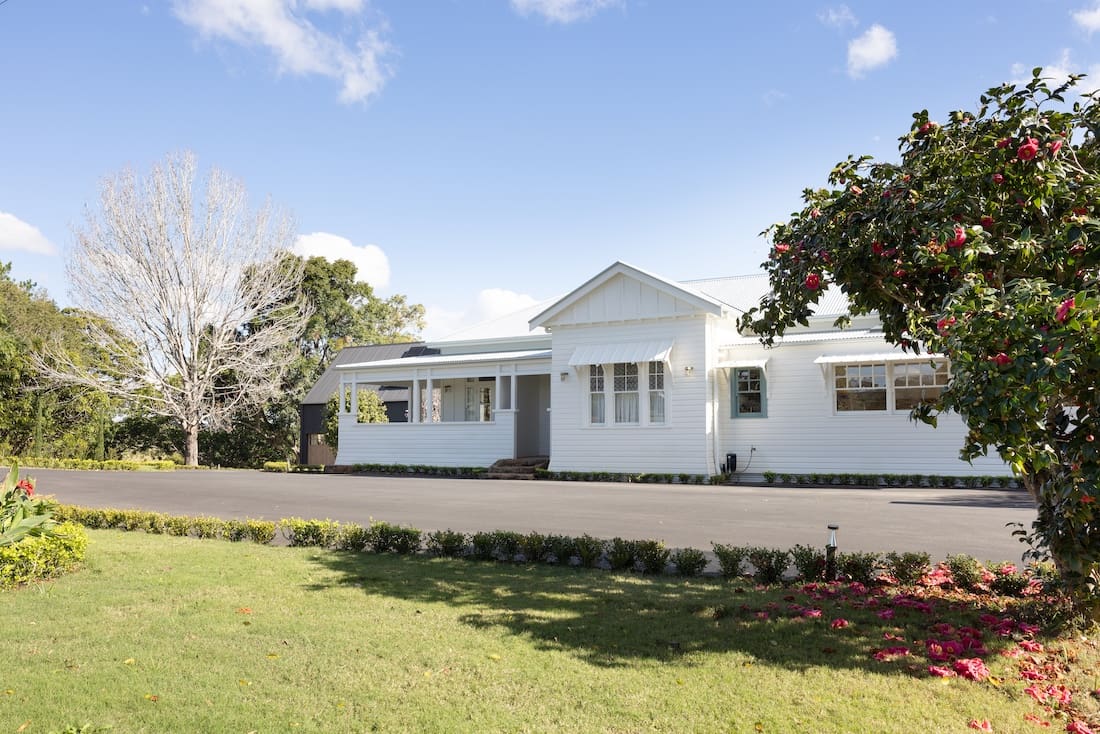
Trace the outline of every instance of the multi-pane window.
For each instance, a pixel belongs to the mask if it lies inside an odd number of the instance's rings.
[[[648,383],[649,419],[650,424],[660,424],[665,422],[665,366],[663,362],[648,362]]]
[[[761,417],[765,415],[764,387],[763,369],[746,367],[733,369],[733,417]]]
[[[605,414],[605,381],[603,365],[589,365],[589,374],[590,412],[589,419],[591,424],[602,424],[606,423]]]
[[[937,399],[949,382],[950,374],[947,361],[880,364],[834,365],[834,380],[836,400],[836,410],[840,412],[863,411],[910,411],[920,403]]]
[[[948,366],[946,362],[936,362],[935,364],[927,363],[913,363],[897,364],[893,366],[893,379],[895,402],[895,410],[911,410],[920,403],[933,401],[937,399],[947,385],[949,378]]]
[[[838,411],[885,411],[887,407],[886,364],[861,364],[859,365],[838,365],[834,367],[836,394],[836,406]]]
[[[639,396],[638,365],[634,363],[615,363],[613,367],[613,386],[615,417],[615,422],[619,424],[635,424],[639,422]]]

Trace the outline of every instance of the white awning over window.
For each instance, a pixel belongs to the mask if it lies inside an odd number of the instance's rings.
[[[944,356],[935,354],[918,354],[898,352],[883,353],[838,355],[824,355],[815,359],[814,363],[820,365],[881,363],[894,362],[917,362],[942,361]]]
[[[673,344],[670,340],[666,342],[640,342],[592,345],[577,347],[567,363],[572,367],[595,364],[662,362],[668,367]]]
[[[728,368],[734,369],[739,368],[756,368],[766,372],[766,368],[769,358],[758,358],[756,359],[739,359],[723,361],[718,363],[717,367],[725,369]]]

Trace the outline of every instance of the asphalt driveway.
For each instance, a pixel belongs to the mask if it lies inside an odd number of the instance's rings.
[[[365,524],[372,518],[428,530],[450,528],[466,532],[496,529],[661,539],[671,546],[709,549],[711,541],[740,545],[763,545],[785,548],[800,544],[824,546],[828,523],[839,524],[838,543],[841,550],[928,551],[936,560],[952,553],[966,553],[984,560],[1019,560],[1024,547],[1012,537],[1006,523],[1030,524],[1036,515],[1028,495],[1016,490],[781,488],[770,486],[695,486],[535,481],[507,481],[261,473],[256,471],[100,472],[27,469],[23,473],[37,478],[39,491],[64,503],[98,507],[135,508],[178,514],[277,520],[284,517],[325,518]]]

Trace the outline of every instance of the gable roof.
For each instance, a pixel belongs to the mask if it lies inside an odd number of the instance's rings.
[[[769,280],[766,273],[684,281],[684,285],[691,287],[729,306],[733,309],[742,312],[759,305],[761,298],[771,292]],[[834,317],[847,313],[849,302],[846,296],[840,288],[833,286],[824,291],[821,302],[814,308],[814,316],[819,318]]]
[[[335,368],[340,365],[411,357],[438,353],[438,350],[430,349],[420,342],[355,346],[349,346],[339,351],[325,371],[303,399],[301,404],[324,404],[338,390],[340,375]]]
[[[727,304],[688,285],[669,280],[619,261],[617,261],[529,320],[531,328],[543,327],[553,319],[615,277],[621,275],[641,282],[673,297],[686,302],[699,310],[716,315],[721,315]]]

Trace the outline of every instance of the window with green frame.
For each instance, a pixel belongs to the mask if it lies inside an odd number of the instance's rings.
[[[737,367],[731,369],[730,375],[731,385],[731,417],[735,418],[744,417],[766,417],[765,375],[762,369],[758,367]]]

